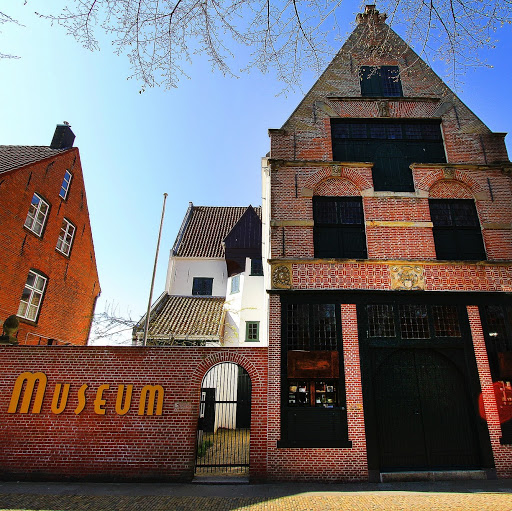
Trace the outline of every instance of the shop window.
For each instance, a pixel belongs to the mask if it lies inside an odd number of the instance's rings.
[[[349,447],[346,417],[344,376],[341,337],[341,318],[339,312],[339,305],[319,303],[283,303],[283,328],[282,330],[283,350],[282,354],[284,371],[282,382],[282,426],[280,446],[309,447]]]
[[[30,270],[27,279],[21,298],[17,314],[19,317],[33,321],[37,321],[46,288],[47,278],[42,274],[36,270]]]
[[[374,164],[372,170],[374,189],[378,191],[414,191],[414,186],[410,164],[415,163],[441,163],[446,162],[446,158],[440,125],[440,121],[422,120],[399,121],[391,120],[365,120],[331,119],[331,128],[333,157],[334,161],[359,162],[370,162]]]
[[[403,94],[398,66],[364,66],[360,68],[360,73],[361,95],[365,97],[401,97]]]
[[[502,433],[501,444],[512,444],[512,305],[490,304],[480,308],[491,375],[493,381],[497,405],[500,419]]]
[[[198,277],[194,277],[193,282],[192,295],[208,296],[212,295],[213,282],[213,278]]]
[[[437,259],[448,260],[485,260],[486,257],[479,220],[474,201],[469,199],[429,199],[431,218],[433,225],[433,233]]]
[[[362,197],[328,197],[314,196],[313,201],[314,235],[314,252],[316,258],[367,258],[365,228],[362,201]]]

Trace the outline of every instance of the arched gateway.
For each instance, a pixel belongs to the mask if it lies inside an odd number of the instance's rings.
[[[247,371],[239,365],[231,362],[224,362],[215,365],[208,370],[201,383],[201,393],[196,445],[195,476],[247,476],[249,472],[249,456],[251,412],[251,380]]]

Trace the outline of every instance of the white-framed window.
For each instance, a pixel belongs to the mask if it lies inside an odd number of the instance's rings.
[[[47,278],[35,270],[30,270],[27,279],[21,298],[19,308],[17,314],[20,317],[33,321],[37,319],[47,283]]]
[[[75,232],[75,226],[68,220],[64,217],[62,224],[57,243],[56,248],[58,251],[67,256],[69,256],[71,249]]]
[[[240,290],[240,275],[238,274],[239,275],[234,275],[231,280],[231,288],[230,292],[231,294],[238,293]]]
[[[72,174],[67,170],[66,170],[59,194],[60,197],[65,200],[67,197],[71,180],[72,178]]]
[[[49,204],[36,193],[34,193],[29,209],[26,220],[24,225],[30,230],[36,234],[40,237],[44,228],[49,210]]]

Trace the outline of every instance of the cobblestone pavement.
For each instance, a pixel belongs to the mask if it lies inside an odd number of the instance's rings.
[[[383,510],[415,510],[512,511],[512,482],[486,482],[472,483],[466,488],[460,481],[456,484],[444,483],[413,483],[370,485],[305,485],[301,484],[245,485],[217,485],[169,484],[153,485],[123,484],[21,483],[0,483],[0,509],[7,511],[29,511],[36,510],[59,511],[146,511],[201,511],[307,511],[362,510],[366,511]]]

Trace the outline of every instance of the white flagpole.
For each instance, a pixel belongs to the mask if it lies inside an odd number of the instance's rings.
[[[150,313],[153,291],[157,265],[161,236],[164,217],[166,200],[168,195],[167,193],[163,193],[164,197],[162,211],[160,226],[157,244],[154,265],[152,278],[149,298],[144,329],[143,346],[147,346],[147,338],[149,326]]]

